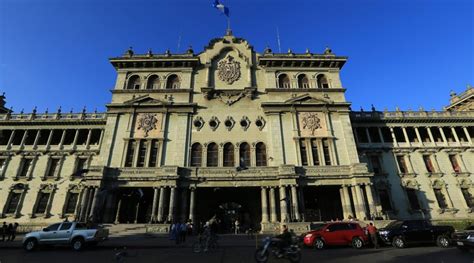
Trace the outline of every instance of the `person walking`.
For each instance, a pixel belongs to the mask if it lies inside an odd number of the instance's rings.
[[[15,222],[12,228],[11,235],[11,240],[9,241],[15,241],[13,240],[17,237],[16,236],[17,229],[19,225],[17,222]]]
[[[368,234],[372,243],[373,244],[375,249],[379,248],[378,247],[377,230],[377,229],[373,224],[373,222],[370,222],[370,223],[367,227]]]
[[[187,229],[187,225],[183,222],[181,222],[179,226],[179,230],[180,242],[184,244],[186,240]]]
[[[239,234],[240,232],[240,223],[238,219],[236,219],[234,224],[235,226],[235,234]]]
[[[9,225],[8,223],[7,234],[7,241],[10,241],[12,237],[13,225],[11,222]]]
[[[7,222],[3,222],[3,223],[2,227],[0,231],[2,235],[2,242],[5,242],[5,238],[7,235],[7,231],[8,227],[6,223]]]

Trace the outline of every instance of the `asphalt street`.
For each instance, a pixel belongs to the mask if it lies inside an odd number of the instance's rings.
[[[96,262],[104,263],[109,262],[117,262],[116,254],[121,251],[126,251],[127,255],[121,262],[194,262],[198,263],[245,262],[255,262],[253,256],[255,249],[255,240],[249,240],[242,237],[226,237],[221,240],[220,248],[204,253],[194,253],[191,248],[192,240],[185,244],[177,246],[163,238],[149,238],[145,239],[139,238],[132,239],[112,240],[95,248],[90,248],[80,252],[76,252],[67,247],[52,247],[42,248],[33,252],[26,252],[19,246],[0,247],[0,263],[11,263],[46,262],[50,263],[59,262],[64,263],[85,262],[89,263]],[[342,262],[346,263],[369,262],[417,262],[444,263],[459,262],[474,263],[474,252],[462,252],[455,248],[444,249],[430,246],[412,247],[404,249],[397,249],[390,247],[386,247],[379,249],[366,248],[358,250],[347,247],[330,248],[320,251],[306,248],[302,249],[302,262]],[[272,258],[269,262],[289,262]],[[121,244],[130,244],[125,250]]]

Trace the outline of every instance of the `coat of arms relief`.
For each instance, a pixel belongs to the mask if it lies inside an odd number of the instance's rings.
[[[240,62],[236,61],[235,60],[233,56],[229,55],[226,58],[218,62],[217,70],[218,70],[218,78],[228,84],[232,84],[233,83],[239,79],[241,75],[240,66]]]
[[[302,117],[303,130],[304,129],[311,131],[311,135],[313,135],[314,137],[314,132],[318,129],[322,128],[320,119],[316,113],[304,113]]]
[[[142,115],[141,115],[138,120],[138,125],[137,129],[139,130],[142,129],[145,133],[144,137],[147,137],[150,131],[156,129],[156,124],[158,121],[156,114],[147,113]]]

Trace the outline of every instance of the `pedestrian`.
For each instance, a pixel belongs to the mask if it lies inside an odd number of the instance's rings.
[[[369,235],[371,241],[374,246],[375,249],[379,248],[378,247],[377,233],[377,229],[373,224],[373,222],[369,222],[371,223],[367,226],[367,231]]]
[[[181,224],[180,222],[179,228],[180,226],[179,231],[180,241],[181,243],[185,243],[187,231],[187,226],[183,221]]]
[[[179,237],[177,235],[177,231],[178,225],[177,223],[173,223],[172,225],[171,223],[169,235],[170,240],[173,240],[177,243],[175,244],[179,244]]]
[[[0,231],[2,235],[2,242],[5,242],[5,238],[7,235],[7,230],[8,226],[7,226],[6,222],[3,222],[3,223],[2,227]]]
[[[13,225],[11,222],[9,225],[8,223],[7,234],[7,241],[10,241],[12,236],[13,226]]]
[[[17,229],[19,225],[17,222],[15,222],[12,228],[11,235],[11,240],[9,241],[15,241],[13,240],[17,237],[16,236]]]
[[[234,225],[235,223],[235,234],[239,234],[240,230],[240,223],[238,219],[236,219]]]

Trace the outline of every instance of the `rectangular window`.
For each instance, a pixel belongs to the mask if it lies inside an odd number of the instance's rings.
[[[87,158],[78,158],[77,161],[75,176],[79,177],[82,176],[85,171],[87,162]]]
[[[387,127],[380,127],[384,142],[393,142],[393,140],[390,129]]]
[[[400,173],[405,174],[409,173],[408,172],[408,169],[405,161],[405,157],[401,155],[397,156],[396,157],[396,161],[397,159],[398,166],[400,170]]]
[[[55,129],[56,130],[52,130],[52,138],[50,144],[53,145],[60,145],[58,144],[62,141],[61,140],[63,134],[63,130]]]
[[[21,193],[13,192],[11,192],[10,195],[10,199],[7,206],[6,211],[7,214],[11,214],[15,213],[18,205],[20,201],[21,195]]]
[[[40,130],[40,132],[39,139],[37,144],[40,145],[46,145],[48,141],[51,131],[52,130]]]
[[[431,141],[426,127],[418,127],[418,131],[420,135],[422,141],[425,142],[430,143]]]
[[[37,135],[38,131],[39,130],[27,130],[27,134],[26,136],[25,143],[23,144],[28,145],[33,145]]]
[[[125,167],[132,167],[133,165],[134,154],[136,145],[136,143],[134,140],[130,140],[128,144],[128,148],[127,150],[125,163]]]
[[[380,143],[381,141],[380,135],[379,134],[378,127],[369,127],[368,129],[371,141],[375,143]]]
[[[313,165],[318,166],[320,165],[319,157],[318,146],[318,141],[314,139],[312,139],[311,142],[311,149],[313,160]]]
[[[359,143],[368,143],[368,139],[366,129],[365,127],[356,127],[356,131],[357,137]]]
[[[464,198],[469,208],[474,208],[474,199],[470,192],[469,193],[469,188],[462,188],[461,190]]]
[[[444,209],[448,208],[448,206],[446,200],[442,191],[442,189],[434,189],[435,196],[438,204],[440,208]]]
[[[48,193],[40,192],[38,198],[36,209],[34,213],[37,214],[44,214],[46,210],[48,204],[49,196],[50,198],[50,193]]]
[[[455,173],[462,173],[461,168],[457,160],[457,159],[456,155],[449,155],[449,159],[451,163],[453,169]]]
[[[378,189],[381,204],[383,212],[384,211],[389,211],[393,210],[390,200],[390,198],[388,190],[384,189],[380,189],[379,191]]]
[[[79,193],[74,193],[70,192],[68,196],[68,199],[66,203],[65,212],[67,214],[71,214],[75,213],[75,210],[78,199]]]
[[[12,133],[12,130],[0,130],[0,145],[7,145]]]
[[[23,159],[23,161],[21,167],[20,174],[19,172],[18,177],[27,177],[28,173],[29,170],[33,160],[31,159]]]
[[[397,142],[406,142],[406,139],[404,135],[403,130],[401,127],[394,127],[393,130],[395,137]]]
[[[48,171],[46,175],[46,177],[54,177],[58,168],[59,168],[59,163],[60,159],[56,158],[52,158],[51,160],[50,158],[50,163]]]
[[[323,152],[325,160],[325,165],[331,165],[331,161],[329,145],[329,141],[328,139],[324,139],[322,140],[323,148]]]
[[[415,189],[407,188],[406,191],[410,206],[412,210],[419,210],[420,208],[420,206],[416,192],[416,190]]]
[[[302,139],[300,141],[300,151],[301,159],[301,163],[303,166],[307,166],[308,164],[307,154],[305,141],[306,140]]]
[[[443,142],[443,139],[441,134],[440,131],[439,127],[430,127],[430,130],[435,141],[436,142]]]
[[[149,162],[149,167],[155,167],[157,166],[158,150],[158,141],[156,140],[152,140],[151,143],[150,157]]]
[[[378,156],[373,155],[369,157],[371,162],[372,171],[375,175],[379,175],[382,174],[382,169],[380,161],[380,157]]]
[[[24,133],[25,135],[25,130],[16,130],[13,138],[12,145],[20,145],[23,139]]]
[[[426,168],[429,173],[434,173],[435,171],[431,158],[431,156],[429,155],[423,155],[423,160]]]
[[[147,144],[145,140],[141,140],[139,144],[139,150],[138,154],[137,167],[144,167],[146,155],[147,148]]]

